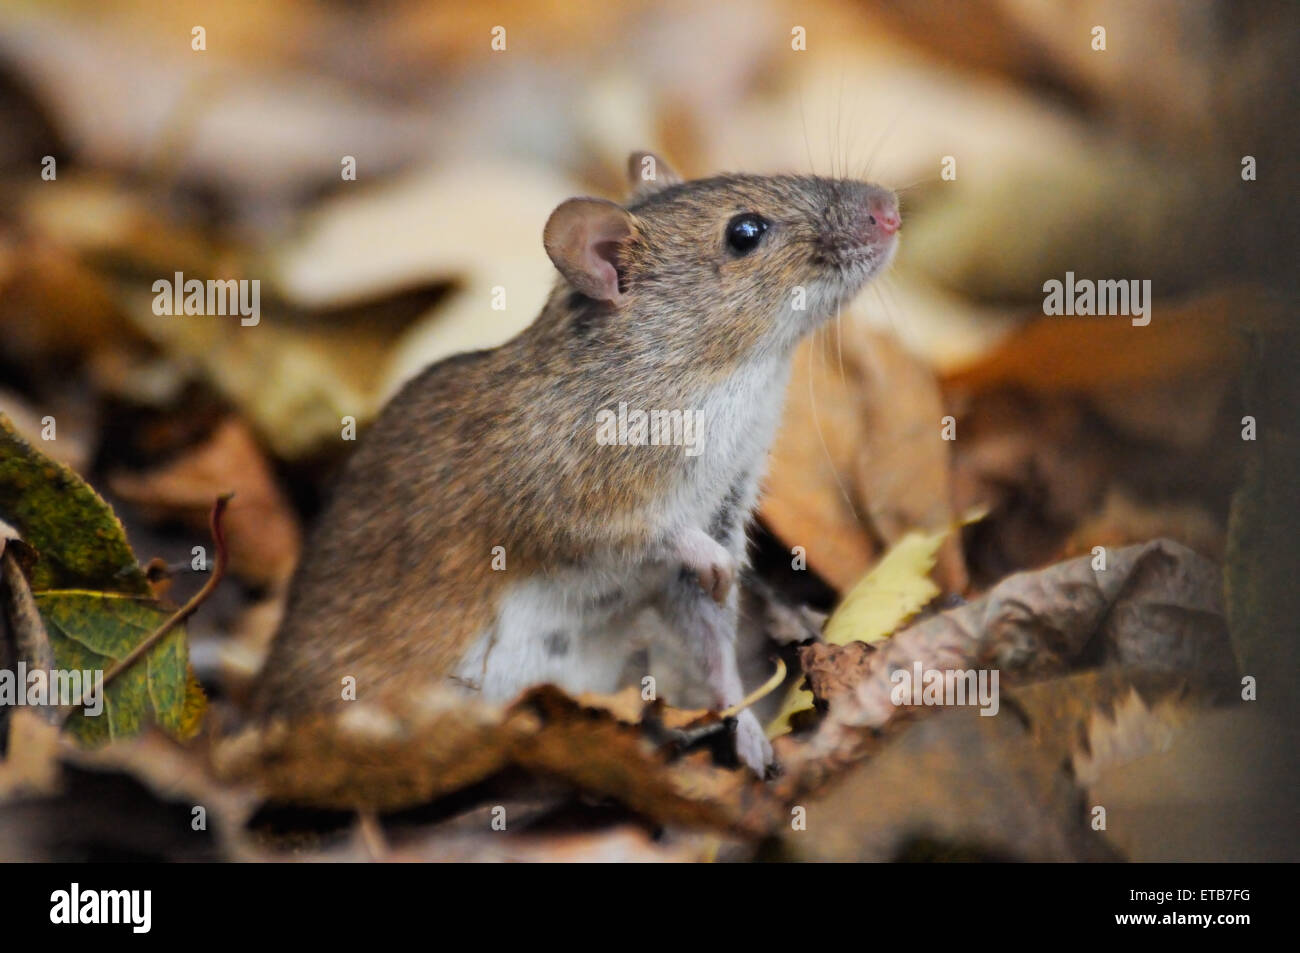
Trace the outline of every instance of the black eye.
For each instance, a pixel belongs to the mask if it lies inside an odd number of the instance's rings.
[[[731,251],[738,256],[745,256],[757,247],[769,225],[765,219],[753,212],[735,216],[728,224],[726,231],[726,242]]]

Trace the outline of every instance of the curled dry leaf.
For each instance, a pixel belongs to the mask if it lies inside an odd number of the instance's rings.
[[[784,836],[785,853],[800,859],[867,860],[910,859],[1004,859],[1083,860],[1115,859],[1110,847],[1087,827],[1079,807],[1085,786],[1143,756],[1166,750],[1202,705],[1216,696],[1204,674],[1112,666],[1006,688],[998,714],[983,718],[970,707],[924,711],[903,709],[880,733],[842,737],[837,749],[824,745],[827,736],[814,736],[808,747],[823,760],[791,763],[791,775],[783,793],[790,802],[806,806],[811,836]],[[859,643],[842,646],[813,645],[802,650],[809,680],[818,697],[830,700],[834,718],[837,699],[852,698],[858,682],[870,676],[879,649]],[[834,766],[867,754],[871,757],[838,778]],[[803,773],[801,789],[793,777]]]
[[[53,665],[53,653],[48,635],[24,573],[30,569],[37,556],[21,539],[16,529],[0,519],[0,672],[16,672],[20,661],[31,670],[49,670]],[[46,786],[56,772],[43,766],[50,759],[42,752],[47,745],[45,734],[57,737],[58,730],[49,712],[0,704],[0,799],[7,790],[19,788],[30,781],[37,788]],[[46,723],[49,729],[46,733],[30,724],[31,720]],[[4,760],[7,756],[18,760],[7,768]]]
[[[213,749],[218,776],[255,783],[264,795],[275,800],[324,807],[387,811],[417,805],[483,780],[511,765],[568,782],[589,793],[615,798],[635,811],[662,822],[755,834],[772,820],[762,785],[747,772],[715,767],[704,751],[673,760],[671,750],[676,725],[682,730],[706,726],[712,716],[697,712],[673,712],[655,704],[634,720],[634,695],[570,697],[552,686],[540,686],[505,707],[490,705],[451,690],[436,690],[400,713],[363,702],[350,703],[341,713],[245,726],[221,739]]]
[[[781,793],[793,797],[882,744],[881,729],[890,738],[916,711],[892,702],[895,670],[998,670],[1001,681],[1028,681],[1086,666],[1109,666],[1200,678],[1216,684],[1236,669],[1219,594],[1220,572],[1213,563],[1175,542],[1158,540],[1108,553],[1106,570],[1093,570],[1093,557],[1081,557],[1039,571],[1014,574],[977,601],[930,617],[902,631],[870,653],[850,646],[810,646],[803,650],[804,667],[815,695],[828,711],[811,736],[777,750],[787,770]]]
[[[815,642],[800,649],[800,660],[812,697],[824,704],[853,691],[872,669],[873,657],[879,647],[859,640],[840,645]]]
[[[523,724],[506,722],[500,709],[444,690],[430,693],[400,715],[362,701],[353,704],[340,715],[320,715],[243,726],[219,739],[212,750],[216,775],[229,780],[255,782],[267,798],[315,806],[375,809],[398,808],[420,803],[485,778],[505,765],[508,748]]]
[[[877,727],[889,721],[899,709],[891,700],[891,672],[920,663],[924,669],[996,668],[1018,671],[1027,676],[1059,672],[1087,657],[1092,663],[1122,665],[1164,671],[1194,671],[1223,676],[1235,670],[1220,594],[1221,582],[1219,567],[1184,546],[1164,539],[1107,553],[1105,570],[1092,568],[1097,557],[1079,557],[1039,571],[1014,574],[977,601],[932,617],[896,635],[872,657],[869,671],[850,694],[841,695],[831,704],[831,720],[839,724]]]
[[[15,661],[23,661],[31,669],[50,669],[54,661],[48,634],[27,580],[25,573],[30,570],[36,559],[36,553],[23,542],[14,528],[0,519],[0,663],[0,669],[8,667],[6,653],[11,649],[16,656]],[[0,717],[0,730],[4,725],[3,717]]]
[[[762,810],[767,804],[763,786],[748,771],[717,768],[703,751],[671,761],[665,747],[654,743],[657,727],[648,731],[617,723],[600,708],[585,707],[553,688],[544,687],[527,694],[520,700],[542,716],[543,729],[519,748],[514,759],[526,767],[564,778],[584,790],[614,797],[631,808],[660,822],[756,834],[770,821]]]

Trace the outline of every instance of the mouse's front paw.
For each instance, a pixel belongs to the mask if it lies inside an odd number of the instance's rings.
[[[729,592],[734,580],[734,565],[730,561],[726,564],[715,563],[707,567],[697,570],[697,577],[702,588],[719,604],[725,604]]]
[[[698,529],[692,529],[683,533],[677,540],[677,554],[684,564],[695,573],[702,588],[719,604],[724,604],[735,579],[736,565],[731,553],[705,532]]]
[[[756,717],[751,710],[746,709],[737,716],[735,737],[737,755],[740,761],[751,769],[761,778],[765,776],[766,768],[774,761],[773,749]]]

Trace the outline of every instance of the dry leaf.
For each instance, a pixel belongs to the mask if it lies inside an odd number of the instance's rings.
[[[19,708],[8,713],[7,724],[8,737],[0,762],[0,805],[21,798],[50,793],[57,789],[60,776],[58,760],[59,744],[59,727],[49,722],[36,711],[28,708]]]
[[[939,550],[953,530],[949,529],[933,534],[910,533],[892,547],[878,564],[850,590],[828,621],[821,636],[829,645],[842,645],[856,641],[870,644],[884,639],[928,604],[940,591],[929,577]],[[790,730],[790,718],[813,706],[813,694],[795,684],[790,690],[778,715],[769,725],[767,731],[769,737],[776,737]]]
[[[119,473],[110,479],[111,490],[154,519],[179,519],[195,532],[206,529],[213,499],[227,492],[235,493],[224,518],[231,571],[256,584],[271,585],[284,582],[293,570],[301,543],[298,521],[249,428],[239,418],[227,417],[203,443],[155,469],[141,473]]]
[[[782,859],[810,861],[877,862],[897,859],[1070,861],[1117,859],[1104,841],[1088,828],[1078,807],[1079,793],[1059,762],[1029,742],[1024,727],[1013,716],[983,718],[972,708],[942,710],[907,726],[895,739],[821,792],[796,799],[794,806],[805,811],[806,827],[801,830],[789,824],[781,836]]]
[[[943,409],[933,374],[890,338],[867,331],[858,319],[845,315],[842,342],[836,340],[835,328],[804,342],[795,357],[783,421],[770,459],[770,472],[760,510],[763,521],[787,544],[805,548],[809,566],[842,592],[859,579],[882,551],[912,529],[937,530],[953,523],[949,469],[949,442],[941,439]],[[936,575],[945,590],[960,591],[967,581],[956,539],[945,543]]]
[[[1107,835],[1135,861],[1191,862],[1296,861],[1300,856],[1300,827],[1296,822],[1295,789],[1300,777],[1296,754],[1300,744],[1291,713],[1269,712],[1257,703],[1238,703],[1234,708],[1180,714],[1177,730],[1166,734],[1158,713],[1153,724],[1139,712],[1136,734],[1166,743],[1134,747],[1129,739],[1109,738],[1100,750],[1116,748],[1140,756],[1133,760],[1103,765],[1089,789],[1090,802],[1106,807]],[[1108,726],[1107,734],[1126,731],[1125,724]]]
[[[995,669],[1020,671],[1028,676],[1061,671],[1086,655],[1095,664],[1111,663],[1161,671],[1200,672],[1222,677],[1235,671],[1220,594],[1220,571],[1213,563],[1177,543],[1161,540],[1144,545],[1128,547],[1108,553],[1106,570],[1092,569],[1094,557],[1081,557],[1039,571],[1014,574],[977,601],[934,616],[894,636],[871,659],[872,670],[850,696],[841,696],[831,707],[831,723],[880,727],[900,710],[891,700],[891,672],[920,663],[924,669]]]
[[[706,725],[712,716],[693,713],[657,715],[655,707],[637,723],[630,723],[632,696],[571,698],[552,686],[542,686],[526,692],[508,707],[491,706],[452,690],[434,691],[400,714],[358,701],[336,716],[325,715],[247,726],[221,739],[213,752],[219,776],[255,783],[264,795],[277,800],[336,808],[391,810],[421,804],[488,778],[512,763],[546,776],[564,779],[582,791],[615,798],[634,810],[661,822],[753,833],[771,819],[762,786],[749,772],[714,767],[704,751],[672,761],[666,748],[670,724]]]

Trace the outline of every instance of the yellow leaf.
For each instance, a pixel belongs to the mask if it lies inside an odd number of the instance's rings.
[[[823,637],[826,643],[840,645],[853,641],[874,642],[886,639],[941,592],[929,575],[934,566],[939,548],[952,531],[972,519],[969,515],[959,523],[932,533],[911,531],[889,549],[877,565],[850,590],[825,626]],[[813,706],[812,693],[796,685],[791,690],[779,713],[768,726],[767,734],[770,739],[788,733],[790,717]]]
[[[910,532],[889,549],[879,563],[848,592],[825,626],[823,637],[828,644],[842,645],[852,641],[875,642],[885,639],[941,592],[929,575],[934,566],[939,548],[953,528],[949,527],[935,533]]]

